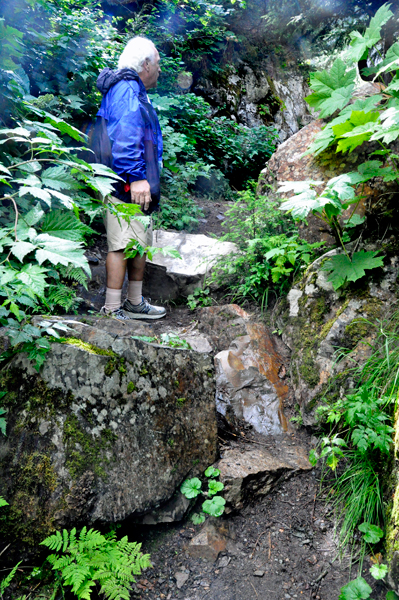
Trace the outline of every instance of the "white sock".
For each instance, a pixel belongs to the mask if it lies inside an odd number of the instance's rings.
[[[106,296],[105,303],[104,307],[106,312],[109,311],[115,311],[121,307],[121,301],[122,289],[113,289],[106,287]]]
[[[141,303],[142,301],[142,288],[143,282],[141,281],[129,281],[128,284],[128,291],[127,298],[133,305],[137,305]]]

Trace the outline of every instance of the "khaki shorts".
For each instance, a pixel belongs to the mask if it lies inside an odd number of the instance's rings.
[[[107,234],[108,250],[111,252],[125,249],[127,245],[132,239],[137,240],[140,245],[144,247],[148,246],[152,246],[153,240],[152,220],[147,228],[137,220],[132,218],[129,224],[122,218],[118,220],[116,216],[111,214],[107,209],[105,219],[105,225]],[[124,203],[120,200],[111,196],[112,203],[117,204]]]

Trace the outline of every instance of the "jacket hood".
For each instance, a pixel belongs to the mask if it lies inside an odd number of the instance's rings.
[[[135,80],[140,83],[141,81],[138,74],[134,70],[129,68],[125,68],[113,71],[111,68],[106,68],[101,71],[97,80],[97,87],[100,92],[105,96],[110,89],[121,80]]]

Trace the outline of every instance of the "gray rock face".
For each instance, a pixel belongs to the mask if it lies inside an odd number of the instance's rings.
[[[279,326],[283,331],[283,339],[292,351],[291,362],[291,380],[296,399],[301,408],[305,425],[315,425],[315,406],[329,383],[330,394],[337,393],[341,395],[354,385],[348,360],[337,364],[336,353],[338,348],[352,349],[352,360],[364,361],[370,352],[370,346],[378,330],[373,325],[378,319],[384,317],[388,306],[394,306],[397,287],[396,279],[399,268],[399,260],[396,256],[391,259],[391,264],[383,268],[383,277],[377,282],[370,279],[367,284],[363,284],[357,295],[355,290],[346,290],[336,293],[326,278],[326,274],[318,270],[322,257],[306,271],[306,277],[291,290],[277,320]],[[331,379],[333,375],[339,376],[335,383]]]
[[[265,105],[268,112],[268,124],[275,126],[279,133],[279,138],[281,142],[297,132],[303,126],[309,123],[313,118],[304,99],[310,92],[303,76],[294,70],[276,69],[276,67],[265,63],[255,71],[249,64],[243,64],[239,71],[232,72],[215,86],[209,80],[201,80],[197,88],[213,105],[218,106],[225,104],[233,119],[249,127],[257,127],[265,124]]]
[[[227,449],[223,454],[223,458],[216,464],[220,472],[220,479],[225,484],[224,495],[226,502],[226,512],[236,509],[241,509],[248,498],[253,499],[267,494],[283,474],[295,470],[307,470],[311,469],[305,449],[297,446],[291,447],[282,442],[279,446],[278,451],[273,453],[263,448],[251,448],[244,453],[237,448]]]
[[[284,358],[279,352],[269,331],[262,323],[253,321],[248,314],[236,305],[205,308],[200,312],[200,326],[217,347],[225,347],[215,356],[216,378],[216,406],[218,411],[233,427],[237,419],[246,421],[260,434],[282,434],[288,427],[283,411],[283,405],[288,393],[288,388],[284,381],[285,372]]]
[[[215,460],[217,453],[217,436],[214,400],[215,389],[213,360],[208,353],[164,347],[131,339],[133,324],[124,329],[124,335],[119,336],[104,329],[71,321],[71,337],[66,344],[54,343],[39,375],[24,355],[16,356],[1,377],[1,389],[9,391],[3,402],[8,408],[8,437],[0,437],[0,494],[6,497],[11,506],[7,533],[12,534],[14,521],[35,531],[40,538],[53,527],[84,521],[91,523],[95,521],[111,522],[150,511],[170,499],[185,476],[202,471]],[[123,329],[124,324],[111,321],[108,326]]]

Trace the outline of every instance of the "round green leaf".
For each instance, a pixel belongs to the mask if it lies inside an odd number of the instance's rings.
[[[201,488],[201,481],[197,478],[193,478],[188,480],[185,480],[181,486],[180,490],[186,498],[190,499],[194,498],[200,494]]]
[[[373,525],[367,522],[363,522],[358,528],[364,535],[363,538],[366,542],[374,544],[380,541],[384,534],[381,528],[375,525]]]
[[[212,516],[217,517],[221,516],[224,511],[224,506],[226,502],[225,499],[220,496],[214,496],[211,500],[207,500],[203,503],[202,508],[204,512]]]
[[[193,524],[197,525],[202,524],[205,520],[205,516],[202,512],[200,513],[195,513],[191,516],[191,520]]]
[[[210,466],[206,469],[205,474],[205,476],[209,478],[214,478],[219,476],[220,475],[220,471],[212,466]]]
[[[370,572],[374,579],[379,580],[384,578],[388,572],[388,568],[387,565],[383,564],[375,564],[370,568]]]
[[[210,480],[208,484],[209,488],[208,489],[208,494],[211,496],[224,489],[224,487],[223,483],[214,480]]]

